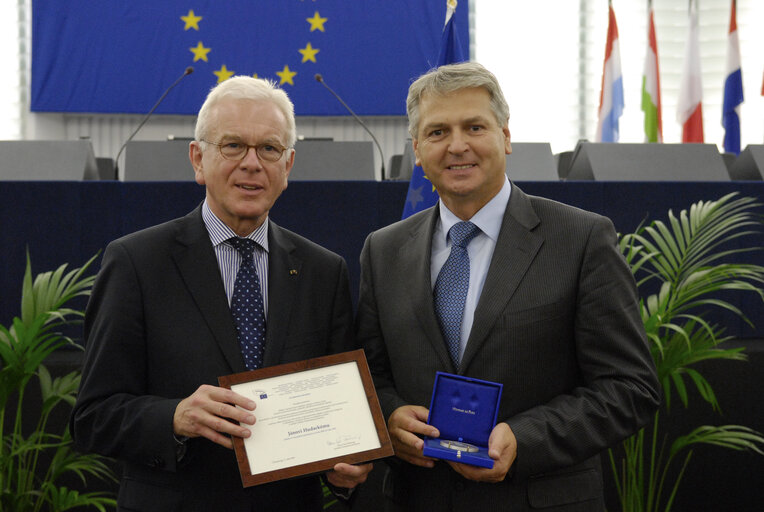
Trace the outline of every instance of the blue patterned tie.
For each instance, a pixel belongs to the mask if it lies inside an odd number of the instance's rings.
[[[449,231],[449,236],[452,242],[452,247],[448,258],[438,274],[434,289],[434,297],[435,311],[439,321],[442,334],[446,342],[450,355],[455,367],[458,372],[462,320],[469,283],[470,263],[467,247],[471,240],[480,233],[480,229],[471,222],[458,222]]]
[[[243,259],[235,280],[231,304],[231,308],[245,365],[248,370],[256,369],[262,366],[265,341],[265,322],[264,307],[259,278],[254,263],[254,251],[257,244],[251,239],[236,237],[227,240],[240,254]]]

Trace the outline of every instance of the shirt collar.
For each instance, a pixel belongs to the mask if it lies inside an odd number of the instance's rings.
[[[205,198],[202,208],[202,217],[214,247],[227,242],[228,239],[238,236],[234,231],[215,215],[209,207],[207,200]],[[269,219],[267,216],[265,220],[256,230],[244,237],[254,240],[264,251],[268,252],[269,248],[268,243],[268,229]]]
[[[504,184],[498,193],[472,217],[469,221],[476,225],[480,230],[495,242],[497,241],[504,215],[511,193],[511,185],[507,177],[505,176]],[[440,223],[440,233],[437,235],[443,237],[444,242],[447,241],[447,235],[451,227],[462,220],[448,209],[441,200],[439,201]]]

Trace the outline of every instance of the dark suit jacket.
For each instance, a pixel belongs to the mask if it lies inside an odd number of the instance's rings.
[[[71,420],[71,430],[77,448],[114,457],[125,463],[118,502],[121,510],[181,511],[322,510],[319,477],[285,481],[243,489],[234,453],[203,438],[189,439],[185,456],[176,464],[176,445],[172,428],[173,413],[179,401],[193,393],[201,384],[217,385],[217,376],[246,371],[213,248],[201,217],[201,207],[184,217],[127,236],[108,244],[87,310],[85,326],[87,345],[81,387]],[[271,222],[269,232],[269,304],[264,365],[274,365],[352,349],[352,309],[346,263],[342,258]]]
[[[518,456],[508,478],[500,484],[475,483],[462,478],[443,462],[433,469],[419,468],[395,459],[385,482],[385,494],[407,510],[469,511],[482,510],[598,510],[603,508],[601,468],[598,453],[645,425],[659,404],[658,383],[640,318],[634,279],[616,246],[615,232],[609,219],[545,199],[526,195],[514,184],[461,365],[459,374],[504,383],[498,419],[509,424],[518,440]],[[436,371],[454,372],[434,313],[430,272],[431,240],[439,215],[436,207],[370,234],[361,255],[361,285],[356,335],[366,351],[384,413],[388,417],[397,407],[408,404],[429,406]]]

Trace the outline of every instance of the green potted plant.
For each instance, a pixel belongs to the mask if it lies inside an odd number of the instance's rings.
[[[0,510],[27,511],[60,511],[87,506],[103,511],[116,505],[115,499],[107,492],[81,492],[62,485],[62,477],[73,474],[86,487],[88,478],[117,481],[105,458],[95,455],[77,453],[71,449],[71,439],[67,427],[58,432],[52,432],[49,423],[51,412],[59,405],[73,406],[80,379],[79,370],[54,379],[43,363],[56,350],[68,345],[80,347],[59,331],[63,326],[79,321],[84,314],[82,310],[72,309],[67,305],[77,297],[88,296],[95,278],[84,274],[96,256],[80,268],[66,272],[67,265],[63,265],[53,272],[45,272],[32,278],[30,257],[27,253],[26,269],[23,280],[20,317],[15,317],[8,328],[0,324],[0,355],[2,362],[0,375]],[[28,387],[34,378],[39,384],[42,403],[30,405],[24,398],[29,396]],[[23,417],[31,411],[40,416],[31,420],[36,426],[30,431],[25,431]],[[15,408],[6,409],[15,402]]]
[[[738,197],[733,193],[714,201],[696,203],[676,216],[669,210],[667,223],[656,221],[620,238],[620,247],[634,274],[640,290],[648,286],[657,291],[642,299],[640,305],[643,322],[664,394],[664,408],[655,414],[652,424],[622,442],[620,450],[610,449],[609,454],[621,510],[631,512],[670,511],[693,450],[697,445],[706,444],[738,450],[751,450],[763,455],[764,436],[742,425],[699,426],[688,433],[671,440],[667,436],[662,414],[671,410],[673,396],[677,396],[686,409],[689,405],[688,387],[696,389],[700,397],[718,412],[719,406],[712,387],[695,366],[698,362],[713,359],[745,360],[744,348],[727,348],[720,344],[731,338],[724,336],[724,328],[708,321],[708,312],[717,308],[729,311],[751,324],[744,312],[725,299],[722,292],[729,290],[748,292],[764,301],[764,266],[734,261],[743,253],[761,249],[760,245],[743,246],[748,236],[761,234],[762,218],[755,210],[761,206],[754,198]]]

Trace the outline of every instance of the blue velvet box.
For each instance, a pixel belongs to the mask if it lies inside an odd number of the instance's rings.
[[[429,411],[428,424],[435,426],[440,432],[440,438],[425,437],[423,452],[425,456],[489,468],[493,467],[493,459],[489,458],[487,445],[490,434],[495,425],[503,386],[502,384],[437,371]],[[465,443],[470,446],[459,449]]]

